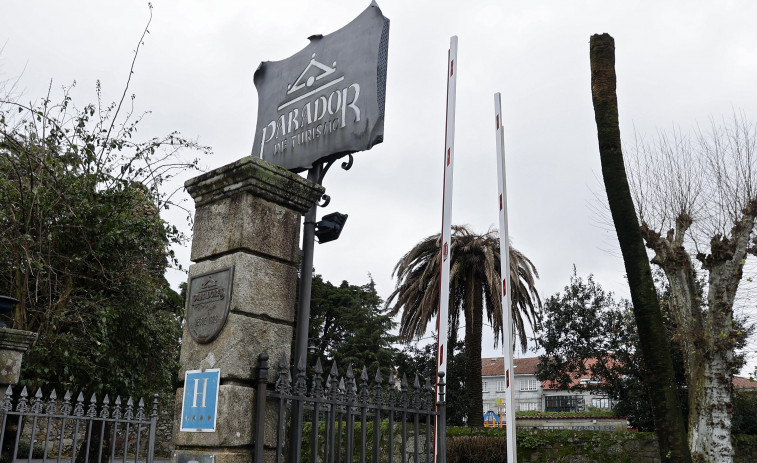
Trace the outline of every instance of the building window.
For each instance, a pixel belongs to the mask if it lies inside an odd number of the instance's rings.
[[[584,398],[580,396],[547,396],[545,399],[545,411],[548,412],[584,411]]]
[[[520,380],[520,391],[534,391],[538,390],[539,385],[539,381],[535,379],[531,379],[527,380]]]
[[[608,398],[593,398],[591,402],[591,406],[595,408],[602,409],[610,409],[611,407],[610,399]]]
[[[482,392],[489,392],[488,387],[488,382],[486,381],[484,381],[482,385]]]
[[[505,391],[506,383],[505,381],[497,381],[497,392],[503,392]]]
[[[539,409],[539,403],[537,402],[520,402],[519,405],[519,411],[538,411]]]

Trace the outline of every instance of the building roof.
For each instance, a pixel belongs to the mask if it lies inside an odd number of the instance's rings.
[[[482,376],[504,376],[504,357],[498,357],[494,358],[481,358],[481,366]],[[518,358],[514,359],[514,374],[535,374],[539,358],[537,357],[530,357],[528,358]]]
[[[504,376],[504,357],[498,357],[496,358],[482,358],[482,377],[493,376]],[[514,375],[535,374],[539,361],[539,357],[530,357],[528,358],[518,358],[514,359]],[[576,387],[582,384],[582,380],[587,381],[592,379],[588,376],[582,376],[572,375],[570,387]],[[549,380],[541,382],[543,389],[559,389],[555,382]],[[596,363],[597,359],[588,359],[584,362],[587,368]]]
[[[481,371],[482,377],[504,376],[504,357],[497,357],[495,358],[481,358]],[[535,374],[539,358],[537,357],[529,357],[527,358],[518,358],[514,359],[514,374]],[[733,376],[733,384],[735,389],[750,390],[757,390],[757,381],[742,377]],[[541,384],[546,389],[552,389],[557,387],[552,381],[546,381]],[[573,377],[571,386],[576,386],[580,384],[581,377]],[[586,362],[587,368],[597,361],[596,359],[588,359]]]
[[[733,385],[735,389],[753,390],[757,390],[757,381],[742,377],[734,376],[733,379]]]

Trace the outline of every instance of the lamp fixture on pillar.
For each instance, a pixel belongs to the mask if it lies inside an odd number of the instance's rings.
[[[316,223],[316,228],[315,235],[318,239],[318,242],[321,244],[338,239],[345,224],[348,216],[347,214],[342,214],[337,212],[336,212],[323,216],[322,220]]]

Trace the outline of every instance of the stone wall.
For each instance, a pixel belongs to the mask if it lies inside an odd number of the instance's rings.
[[[170,458],[175,447],[173,442],[174,414],[175,403],[174,400],[163,400],[160,405],[157,423],[155,449],[155,458]]]

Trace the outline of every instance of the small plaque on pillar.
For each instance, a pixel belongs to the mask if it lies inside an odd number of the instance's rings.
[[[198,343],[209,343],[217,337],[225,324],[228,316],[230,305],[233,275],[233,266],[193,277],[189,280],[189,294],[186,315],[188,327],[191,337]]]
[[[220,387],[220,369],[208,369],[206,370],[195,370],[187,371],[185,377],[184,393],[182,403],[182,410],[180,432],[215,432],[216,426],[218,394]]]

